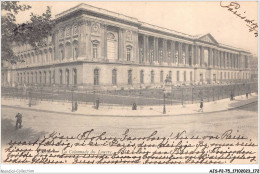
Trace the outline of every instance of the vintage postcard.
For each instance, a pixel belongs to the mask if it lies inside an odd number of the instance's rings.
[[[4,169],[4,165],[27,164],[37,165],[42,164],[89,164],[100,164],[165,164],[177,166],[181,164],[258,164],[258,1],[197,1],[141,2],[133,1],[117,2],[103,1],[70,2],[64,1],[1,1],[1,8],[1,133],[1,172],[10,174],[10,170]],[[259,168],[231,169],[213,169],[205,171],[211,173],[259,173]],[[28,169],[19,172],[34,173]]]

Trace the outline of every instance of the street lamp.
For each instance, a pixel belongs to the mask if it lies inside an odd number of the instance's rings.
[[[72,112],[74,112],[73,99],[73,89],[71,90],[72,94]]]
[[[166,114],[166,110],[165,101],[165,97],[166,91],[164,87],[163,91],[164,97],[164,101],[163,114]]]

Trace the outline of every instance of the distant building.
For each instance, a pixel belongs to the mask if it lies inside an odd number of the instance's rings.
[[[250,72],[248,65],[251,58],[250,52],[222,44],[216,41],[211,34],[207,34],[199,36],[194,36],[178,32],[142,22],[137,19],[88,5],[81,4],[68,10],[56,15],[56,24],[53,30],[54,34],[46,39],[47,45],[37,51],[27,44],[14,46],[14,51],[26,62],[2,68],[2,85],[8,86],[27,85],[65,86],[72,87],[97,89],[100,88],[137,88],[149,86],[151,87],[160,86],[165,82],[166,76],[173,85],[183,85],[228,82],[232,82],[250,79]]]
[[[251,79],[257,81],[258,79],[258,58],[257,56],[253,56],[250,60],[249,62],[249,66],[251,77]]]

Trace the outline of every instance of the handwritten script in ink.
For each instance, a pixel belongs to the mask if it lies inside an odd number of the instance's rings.
[[[114,137],[108,136],[106,132],[98,133],[92,129],[73,136],[68,136],[55,132],[49,134],[34,141],[10,141],[5,149],[5,154],[3,157],[3,163],[19,163],[42,164],[61,164],[65,163],[76,164],[160,164],[217,164],[240,163],[248,164],[253,163],[257,163],[257,149],[258,145],[251,141],[248,137],[240,135],[238,131],[228,130],[220,134],[212,135],[189,135],[185,130],[176,134],[171,133],[168,137],[159,137],[157,131],[152,132],[148,135],[144,135],[140,137],[132,136],[129,128],[118,137]]]
[[[226,8],[235,15],[239,18],[244,21],[247,27],[249,28],[249,32],[253,32],[256,38],[258,35],[258,26],[257,21],[256,21],[253,19],[248,19],[245,14],[246,14],[246,11],[245,11],[240,8],[240,4],[238,2],[222,2],[221,0],[220,5],[221,7]],[[225,3],[225,5],[223,4]]]

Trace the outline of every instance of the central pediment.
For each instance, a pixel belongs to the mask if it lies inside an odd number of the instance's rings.
[[[199,41],[201,41],[213,44],[218,44],[218,43],[211,34],[207,34],[205,35],[204,35],[198,38]]]

